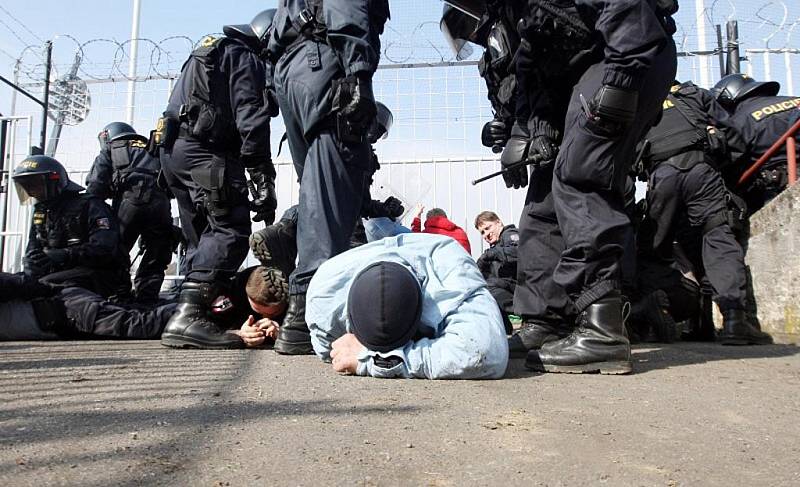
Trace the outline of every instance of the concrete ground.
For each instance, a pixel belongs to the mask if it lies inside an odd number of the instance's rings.
[[[86,486],[169,485],[213,486],[266,485],[652,485],[800,486],[800,356],[795,346],[728,348],[713,344],[646,345],[634,348],[635,374],[630,376],[536,375],[525,370],[520,360],[512,361],[506,380],[477,382],[435,382],[419,380],[385,380],[339,376],[314,357],[281,357],[270,351],[181,351],[162,348],[158,342],[95,341],[48,343],[0,343],[0,484],[13,486],[76,485]]]

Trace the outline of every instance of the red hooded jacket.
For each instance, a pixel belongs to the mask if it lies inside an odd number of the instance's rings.
[[[424,231],[421,228],[421,222],[420,218],[414,218],[411,227],[412,231],[416,233],[425,233],[443,235],[451,237],[464,247],[467,252],[471,255],[471,249],[469,241],[465,231],[447,218],[442,216],[435,216],[426,220]]]

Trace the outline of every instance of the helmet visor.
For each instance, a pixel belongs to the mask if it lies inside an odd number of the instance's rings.
[[[449,5],[445,5],[440,23],[440,29],[455,55],[457,60],[463,60],[469,58],[473,51],[472,47],[469,43],[469,39],[479,23],[476,19]]]
[[[38,201],[45,201],[48,197],[47,174],[33,174],[25,176],[13,178],[15,185],[17,195],[21,204],[25,205],[32,204],[34,199]]]

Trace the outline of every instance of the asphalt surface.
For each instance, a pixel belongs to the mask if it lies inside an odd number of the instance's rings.
[[[513,360],[505,380],[475,382],[374,379],[340,376],[313,357],[282,357],[269,350],[235,351],[182,351],[163,348],[156,342],[97,341],[45,343],[0,343],[0,485],[27,486],[66,485],[94,486],[173,485],[209,486],[270,485],[415,485],[442,486],[481,485],[699,485],[800,486],[800,356],[795,346],[728,348],[713,344],[646,345],[634,348],[635,375],[621,376],[532,374]]]

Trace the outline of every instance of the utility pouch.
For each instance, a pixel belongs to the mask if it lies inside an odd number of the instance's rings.
[[[745,229],[747,217],[747,206],[745,201],[738,196],[732,193],[728,193],[726,196],[727,212],[726,210],[727,221],[734,234],[740,234]]]
[[[229,205],[228,190],[225,184],[225,157],[214,156],[210,167],[196,168],[191,171],[191,178],[196,183],[204,190],[204,207],[208,215],[215,217],[219,217],[227,215],[230,210]]]
[[[340,113],[336,113],[335,117],[336,123],[335,122],[336,128],[337,138],[340,142],[347,143],[362,143],[365,139],[365,135],[358,132],[362,131],[350,123],[344,115]]]
[[[163,116],[158,119],[156,128],[150,132],[150,138],[147,146],[147,150],[153,157],[158,157],[158,149],[162,147],[166,148],[167,150],[171,149],[178,137],[179,133],[179,121],[173,118]]]
[[[332,85],[334,95],[332,103],[332,110],[335,115],[335,128],[338,140],[345,143],[360,143],[366,141],[366,133],[369,127],[357,127],[350,123],[342,113],[342,111],[352,100],[354,90],[357,82],[354,76],[349,76],[344,78],[333,80]]]

